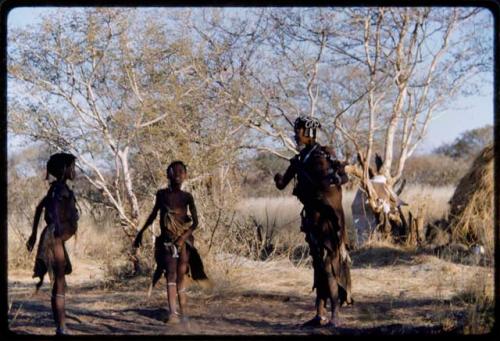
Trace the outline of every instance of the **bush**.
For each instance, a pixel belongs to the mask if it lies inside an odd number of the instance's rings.
[[[458,159],[454,159],[450,157],[442,155],[419,155],[411,158],[407,160],[403,174],[403,178],[407,180],[410,183],[416,183],[425,184],[433,186],[437,186],[456,185],[468,169],[471,163]]]
[[[447,156],[456,159],[467,159],[469,160],[473,158],[485,147],[493,142],[493,125],[486,125],[482,127],[469,130],[462,133],[451,143],[446,143],[435,149],[433,153]]]
[[[284,173],[289,165],[288,161],[271,154],[262,153],[248,160],[246,164],[243,178],[241,184],[243,188],[243,192],[246,197],[278,196],[284,193],[291,193],[293,182],[288,186],[286,190],[280,191],[276,188],[273,180],[276,173]]]

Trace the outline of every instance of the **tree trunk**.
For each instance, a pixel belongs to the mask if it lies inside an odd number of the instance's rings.
[[[139,217],[139,207],[137,199],[133,191],[133,187],[132,182],[128,160],[128,153],[129,149],[128,146],[123,150],[118,152],[118,156],[119,156],[122,168],[125,188],[127,198],[129,202],[131,209],[131,213],[132,221],[136,224]]]
[[[420,213],[416,218],[410,210],[409,215],[409,231],[406,244],[412,246],[418,246],[423,242],[425,237],[423,232],[424,222],[423,216]]]

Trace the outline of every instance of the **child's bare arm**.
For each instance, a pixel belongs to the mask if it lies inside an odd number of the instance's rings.
[[[45,203],[46,197],[44,197],[39,203],[36,208],[32,229],[32,232],[26,244],[28,251],[31,252],[36,242],[37,232],[39,222]]]
[[[197,210],[195,205],[193,196],[190,194],[189,193],[188,205],[192,220],[193,223],[192,224],[190,228],[191,231],[193,231],[197,228],[198,224]]]
[[[143,233],[154,221],[156,219],[159,208],[156,204],[150,214],[141,230],[140,229],[139,233]]]
[[[160,207],[159,205],[158,192],[156,196],[155,204],[150,214],[141,230],[138,233],[134,241],[133,246],[137,248],[141,245],[142,241],[142,235],[145,230],[153,223],[157,216]]]
[[[197,210],[195,205],[193,196],[189,193],[188,196],[188,206],[191,216],[192,220],[192,224],[189,229],[188,229],[180,236],[176,242],[177,245],[182,245],[185,241],[193,232],[197,227],[198,223]]]

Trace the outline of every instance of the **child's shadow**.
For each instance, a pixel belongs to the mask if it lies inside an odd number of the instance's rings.
[[[164,322],[167,320],[169,313],[168,309],[160,308],[144,309],[146,308],[136,308],[134,309],[128,309],[124,310],[124,312],[129,313],[135,313],[142,316],[162,322]]]

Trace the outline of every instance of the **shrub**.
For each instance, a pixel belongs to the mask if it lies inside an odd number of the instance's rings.
[[[433,186],[437,186],[456,185],[460,179],[466,172],[470,164],[460,159],[454,159],[450,157],[442,155],[420,155],[408,159],[402,177],[410,183],[414,183],[425,184]]]

